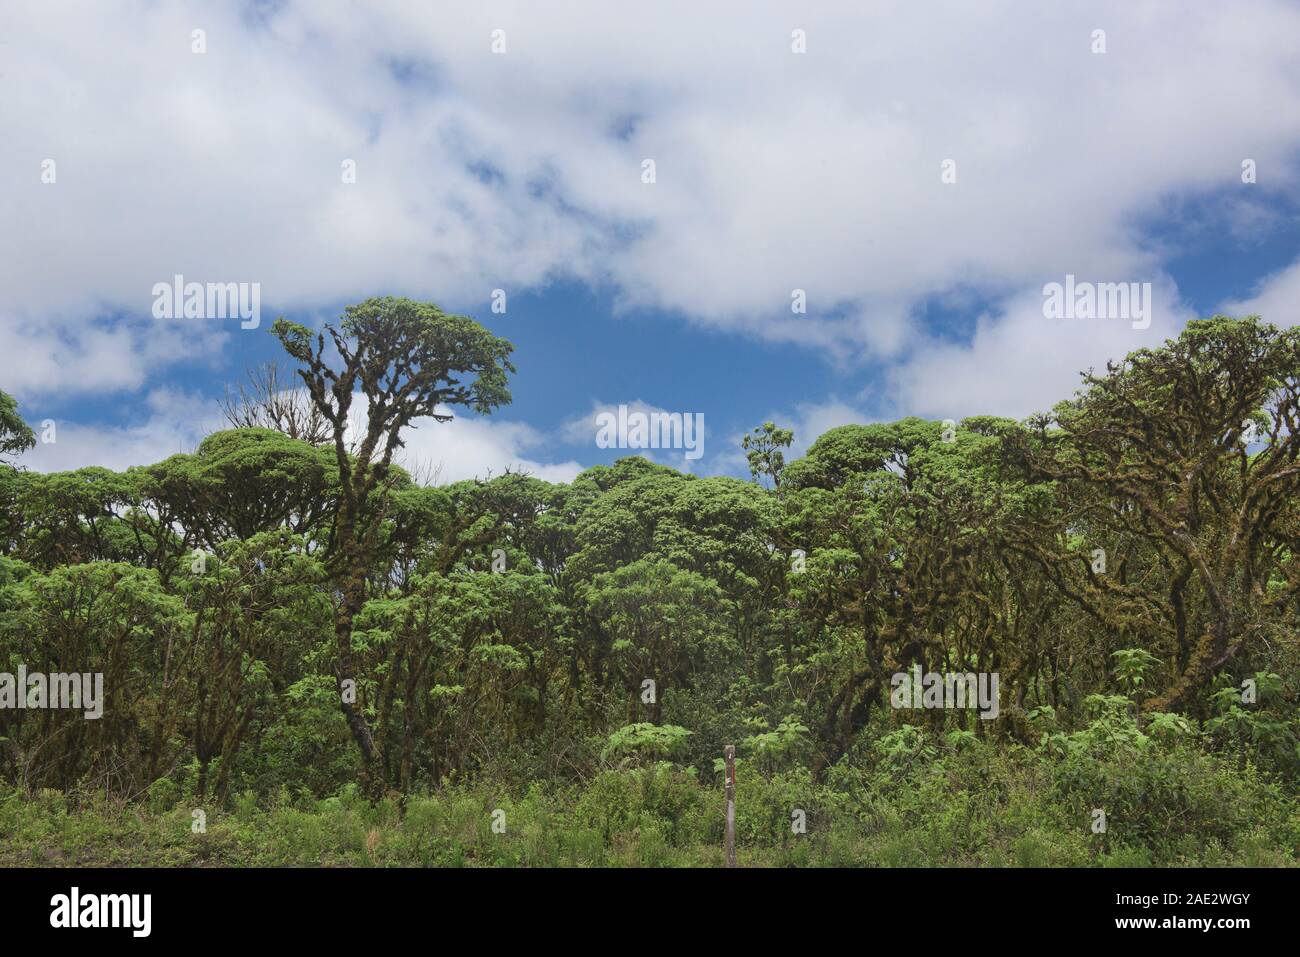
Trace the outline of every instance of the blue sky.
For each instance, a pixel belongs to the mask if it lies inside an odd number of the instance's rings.
[[[172,5],[5,5],[0,19],[0,161],[0,382],[32,424],[54,420],[58,438],[27,456],[31,468],[140,464],[188,449],[220,421],[214,400],[250,366],[278,355],[268,327],[277,314],[315,325],[368,295],[411,295],[472,316],[515,343],[514,403],[489,419],[418,428],[409,453],[453,479],[516,466],[557,481],[624,453],[595,447],[594,412],[623,403],[705,415],[705,457],[656,451],[656,459],[701,473],[745,474],[738,436],[769,417],[795,428],[797,451],[834,424],[916,415],[1027,414],[1069,394],[1081,369],[1161,341],[1198,314],[1258,311],[1281,326],[1295,323],[1300,273],[1300,6],[1257,0],[1215,10],[1170,3],[1061,5],[827,4],[810,14],[796,4],[656,5],[653,11],[583,3],[549,13],[535,4],[488,4],[470,11],[391,1],[360,15],[344,4]],[[1042,286],[1069,273],[1090,281],[1152,283],[1153,323],[1144,330],[1123,321],[1045,319]],[[150,288],[178,273],[193,281],[260,283],[262,328],[242,331],[233,319],[154,320]],[[490,294],[500,287],[509,297],[505,315],[491,313]],[[807,314],[790,312],[794,289],[806,292]]]

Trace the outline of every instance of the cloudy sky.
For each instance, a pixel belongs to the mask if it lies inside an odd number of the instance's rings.
[[[794,428],[800,449],[830,426],[904,416],[1026,415],[1072,393],[1081,370],[1166,338],[1198,314],[1258,312],[1279,325],[1300,322],[1300,4],[1286,0],[1061,2],[684,3],[436,2],[75,3],[15,0],[0,5],[0,378],[29,422],[55,421],[57,438],[24,457],[31,468],[142,464],[192,447],[221,421],[214,401],[251,366],[278,353],[268,326],[278,314],[317,324],[369,295],[408,295],[471,315],[516,344],[515,402],[492,417],[417,428],[409,452],[453,479],[515,466],[556,481],[623,453],[596,448],[593,413],[619,404],[705,414],[705,456],[656,455],[704,474],[743,470],[738,435],[769,417]],[[180,274],[188,281],[259,283],[262,326],[243,330],[236,319],[154,319],[154,285]],[[1151,283],[1152,322],[1045,318],[1042,287],[1070,274],[1087,281]],[[506,292],[505,313],[490,311],[494,289]],[[791,311],[796,289],[806,297],[806,313]]]

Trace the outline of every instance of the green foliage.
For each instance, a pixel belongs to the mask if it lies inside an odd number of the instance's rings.
[[[6,393],[0,390],[0,455],[11,455],[32,448],[35,444],[35,436],[19,414],[16,401]]]
[[[668,758],[681,751],[686,738],[692,733],[684,728],[673,725],[658,726],[643,722],[622,727],[609,736],[608,742],[601,754],[602,758],[615,760],[627,758],[639,763]]]
[[[917,418],[832,428],[787,463],[793,433],[767,422],[741,441],[754,481],[687,475],[637,456],[590,468],[565,485],[516,474],[439,486],[420,485],[394,459],[415,420],[445,420],[449,406],[487,412],[509,401],[510,343],[431,304],[384,297],[356,305],[318,332],[281,320],[275,327],[321,425],[309,443],[265,427],[211,433],[194,451],[119,472],[97,467],[42,475],[0,462],[0,671],[102,671],[106,698],[102,721],[63,711],[0,709],[0,863],[560,865],[712,865],[721,862],[722,749],[737,745],[737,828],[744,864],[980,866],[1294,865],[1300,841],[1300,470],[1300,332],[1216,316],[1087,378],[1078,395],[1024,422],[972,415],[953,428]],[[997,720],[963,709],[891,708],[892,677],[918,666],[927,671],[1000,675]],[[0,455],[19,454],[34,441],[12,399],[0,392]],[[189,831],[192,809],[208,811],[207,834]],[[1109,821],[1104,835],[1088,827],[1096,809]],[[1246,420],[1266,439],[1243,444]]]
[[[1144,649],[1139,648],[1119,649],[1111,654],[1115,662],[1114,672],[1116,679],[1125,692],[1136,699],[1141,697],[1148,670],[1153,666],[1160,664],[1159,660]]]
[[[800,762],[806,758],[812,746],[809,737],[810,729],[792,715],[784,718],[776,729],[751,736],[742,742],[744,748],[753,753],[759,765],[770,770],[787,764]]]
[[[771,479],[774,487],[779,489],[785,463],[783,449],[791,445],[794,435],[792,430],[778,428],[770,420],[742,438],[742,448],[745,452],[751,474],[756,481],[765,476]]]

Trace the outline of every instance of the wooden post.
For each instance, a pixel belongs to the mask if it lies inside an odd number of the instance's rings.
[[[736,867],[735,840],[735,769],[734,760],[735,750],[734,745],[726,745],[724,749],[725,765],[725,792],[726,804],[725,845],[726,867]]]

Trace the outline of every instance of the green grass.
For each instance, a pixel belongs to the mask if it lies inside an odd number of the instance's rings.
[[[128,804],[97,797],[0,789],[0,866],[88,866],[715,867],[723,865],[722,790],[666,764],[652,769],[607,771],[579,785],[539,784],[515,792],[483,783],[370,803],[350,786],[334,798],[295,802],[242,795],[226,808],[205,807],[206,831],[193,831],[195,802],[163,788],[144,802]],[[975,755],[963,763],[953,758],[889,777],[842,775],[834,785],[814,785],[804,770],[741,777],[737,795],[738,856],[741,866],[1295,866],[1300,855],[1300,811],[1294,798],[1252,774],[1209,767],[1178,789],[1132,811],[1117,802],[1105,834],[1094,834],[1076,808],[1106,795],[1077,792],[1061,800],[1061,776],[1045,763]],[[805,812],[807,833],[792,833],[791,811]],[[494,811],[504,811],[504,833],[493,830]],[[1105,789],[1106,779],[1086,786]]]

